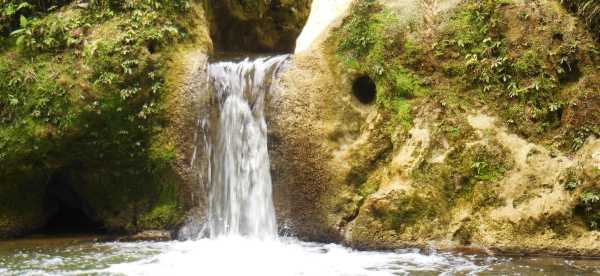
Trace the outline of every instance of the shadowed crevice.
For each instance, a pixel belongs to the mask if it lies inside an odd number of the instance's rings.
[[[62,170],[52,176],[48,186],[44,203],[48,220],[43,228],[38,231],[43,234],[66,234],[89,233],[102,233],[104,230],[102,223],[98,218],[94,211],[89,205],[76,191],[73,185],[77,185],[76,180],[68,170]]]
[[[236,52],[279,53],[289,53],[294,51],[297,39],[305,25],[310,11],[311,0],[286,1],[278,0],[207,0],[208,6],[211,38],[217,51]]]
[[[377,91],[376,85],[372,79],[365,75],[361,76],[354,80],[353,85],[352,91],[354,96],[363,104],[371,104],[375,101],[376,97],[376,89]]]

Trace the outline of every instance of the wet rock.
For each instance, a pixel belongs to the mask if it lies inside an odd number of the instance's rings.
[[[171,233],[167,231],[154,230],[150,230],[148,231],[144,231],[128,237],[117,239],[120,241],[136,242],[143,241],[168,241],[173,239],[173,237]]]
[[[208,0],[211,10],[211,36],[215,44],[215,48],[221,51],[260,52],[292,52],[295,46],[296,39],[302,30],[309,14],[311,0],[300,0],[296,1],[282,0]]]

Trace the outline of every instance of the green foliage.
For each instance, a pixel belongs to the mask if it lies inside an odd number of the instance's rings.
[[[337,41],[335,41],[337,57],[341,60],[348,71],[368,75],[377,83],[377,102],[379,107],[392,114],[391,126],[407,129],[412,126],[411,103],[412,98],[423,96],[429,93],[429,89],[423,85],[419,77],[401,65],[400,59],[404,35],[399,32],[398,20],[390,11],[385,9],[375,0],[368,0],[364,1],[358,1],[353,5],[351,15],[345,19],[344,25],[337,32]],[[412,51],[416,51],[411,43],[407,44]]]
[[[533,50],[528,50],[520,57],[516,61],[513,66],[516,74],[520,76],[527,77],[534,77],[540,74],[541,67],[540,58],[537,52]]]
[[[569,191],[573,191],[577,189],[577,187],[581,186],[582,182],[578,176],[575,170],[571,169],[570,168],[567,172],[566,177],[564,180],[563,184],[565,189]]]
[[[444,163],[430,163],[426,162],[413,173],[413,178],[422,185],[431,186],[435,187],[441,190],[450,205],[455,204],[460,201],[467,201],[481,207],[493,205],[498,201],[493,188],[488,185],[503,178],[506,172],[512,168],[513,164],[506,150],[500,145],[496,143],[488,144],[477,144],[470,147],[466,147],[462,144],[447,155]]]
[[[382,8],[375,0],[358,1],[353,7],[352,12],[353,10],[352,16],[349,18],[340,31],[343,37],[338,46],[338,52],[346,52],[346,56],[350,59],[359,59],[367,56],[376,43],[381,39],[378,35],[380,35],[383,24],[374,15],[378,13]]]
[[[565,189],[572,191],[576,189],[580,184],[580,181],[576,178],[570,178],[564,183]]]
[[[592,231],[593,230],[600,230],[600,192],[591,190],[593,191],[586,191],[581,194],[577,208],[578,213],[582,216]]]
[[[67,0],[4,0],[0,2],[0,36],[6,35],[8,34],[18,27],[23,25],[23,19],[38,18],[36,17],[42,16],[46,13],[54,10],[61,6],[71,2]]]
[[[504,174],[504,169],[501,167],[497,167],[493,168],[485,161],[475,161],[471,166],[471,167],[473,171],[473,175],[475,179],[483,181],[491,181],[496,179]]]
[[[484,146],[476,146],[473,148],[469,149],[461,153],[455,152],[459,154],[452,153],[449,157],[452,161],[457,163],[459,170],[463,171],[464,175],[468,180],[465,182],[461,183],[460,190],[468,191],[475,182],[480,181],[490,182],[495,181],[503,177],[505,173],[510,167],[510,162],[507,160],[509,155],[500,148]],[[466,169],[470,163],[470,171]]]
[[[531,43],[525,45],[525,50],[509,49],[504,34],[507,27],[502,13],[504,2],[495,0],[485,1],[467,1],[451,19],[442,31],[443,41],[436,46],[436,54],[441,61],[447,77],[458,77],[466,89],[476,92],[481,99],[498,109],[504,120],[527,137],[539,137],[560,127],[564,111],[569,101],[562,91],[567,84],[576,81],[580,78],[581,48],[577,39],[555,32],[557,46],[553,46]],[[457,64],[456,56],[462,58],[462,64]]]
[[[359,190],[359,194],[363,197],[365,198],[370,195],[376,192],[379,188],[379,181],[369,180],[364,183],[364,184],[360,186]]]
[[[35,19],[28,19],[21,15],[20,28],[12,32],[10,35],[16,37],[16,44],[26,55],[33,55],[46,52],[54,52],[63,50],[81,44],[80,34],[76,31],[81,26],[81,21],[67,21],[57,17],[48,17],[43,20]]]
[[[165,74],[164,64],[170,54],[163,49],[187,38],[186,24],[182,22],[191,6],[191,1],[165,1],[93,1],[88,9],[72,11],[65,7],[64,14],[22,13],[17,16],[22,21],[11,25],[11,35],[0,58],[0,164],[0,182],[21,183],[8,176],[18,175],[23,164],[35,164],[35,168],[21,174],[50,175],[79,166],[80,191],[96,210],[106,210],[100,214],[105,220],[107,227],[122,227],[127,223],[135,223],[127,227],[130,231],[141,226],[141,215],[146,224],[153,227],[172,226],[181,215],[179,192],[172,189],[174,178],[170,166],[175,158],[175,146],[164,134],[167,121],[164,114]],[[110,36],[98,40],[93,31],[100,31],[105,28],[110,29]],[[43,190],[44,181],[28,183]]]
[[[161,11],[170,13],[175,12],[183,12],[188,11],[191,7],[191,2],[187,0],[116,0],[91,0],[90,3],[91,8],[95,11],[102,10],[109,10],[115,12],[124,12],[138,10],[144,10]]]
[[[501,35],[502,21],[496,11],[500,5],[498,1],[487,0],[489,1],[469,1],[463,9],[451,19],[450,23],[444,31],[446,38],[438,47],[440,47],[439,51],[443,52],[454,51],[460,54],[464,59],[464,67],[461,71],[470,73],[464,74],[464,80],[473,87],[482,87],[483,92],[489,92],[494,89],[496,85],[507,85],[512,80],[510,62],[506,56],[506,47]]]

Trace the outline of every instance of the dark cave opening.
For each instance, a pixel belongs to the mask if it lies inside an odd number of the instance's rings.
[[[377,91],[376,85],[372,79],[365,75],[361,76],[354,80],[352,89],[354,95],[361,103],[366,104],[370,104],[374,102],[376,98],[376,89]]]
[[[57,235],[64,234],[99,234],[106,233],[102,223],[97,217],[87,201],[80,196],[73,187],[74,183],[74,179],[70,173],[66,172],[61,172],[54,175],[51,179],[46,192],[45,203],[47,218],[45,225],[37,231],[41,234]]]
[[[104,232],[102,224],[95,221],[79,208],[74,208],[60,202],[56,211],[43,228],[41,232],[45,234],[74,234],[95,233],[99,234]]]

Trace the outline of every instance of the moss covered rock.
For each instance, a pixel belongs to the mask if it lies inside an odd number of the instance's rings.
[[[299,236],[314,240],[339,241],[363,248],[390,248],[412,246],[449,248],[467,246],[495,248],[500,251],[540,252],[562,254],[595,255],[600,248],[591,242],[600,236],[595,227],[597,223],[597,204],[596,175],[590,165],[598,135],[594,111],[600,104],[595,98],[599,77],[598,45],[590,31],[556,1],[354,1],[347,15],[335,21],[310,49],[297,54],[292,66],[283,76],[277,93],[272,96],[270,116],[275,197],[279,213]],[[371,102],[358,99],[353,83],[363,79],[369,79],[376,86],[376,99]]]
[[[194,128],[199,93],[203,93],[201,85],[192,85],[194,76],[201,74],[211,48],[203,3],[192,1],[146,1],[119,3],[99,1],[88,5],[68,4],[47,14],[23,12],[21,21],[12,34],[3,36],[0,66],[0,161],[1,207],[0,237],[24,234],[43,226],[56,210],[50,207],[55,187],[68,187],[89,210],[85,212],[108,230],[132,232],[147,229],[170,229],[182,223],[186,212],[192,203],[188,192],[195,181],[189,165],[193,151],[193,135],[181,130]]]

